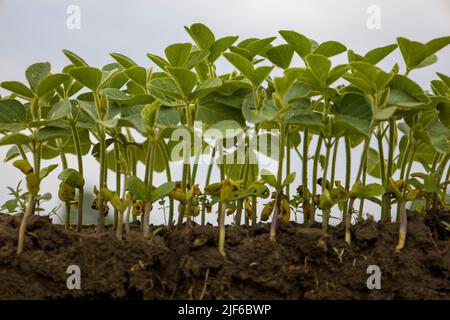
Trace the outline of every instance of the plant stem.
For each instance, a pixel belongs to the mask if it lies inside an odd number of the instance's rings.
[[[106,186],[105,168],[106,160],[106,155],[105,136],[103,130],[100,126],[96,126],[99,134],[100,168],[100,173],[99,190]],[[104,208],[104,203],[103,198],[100,191],[98,198],[98,213],[97,226],[96,228],[97,232],[103,232],[105,229],[104,225],[105,221]]]
[[[78,171],[82,176],[84,175],[83,170],[83,163],[81,147],[80,139],[78,131],[75,126],[75,124],[71,124],[70,126],[75,146],[77,160],[78,166]],[[84,187],[83,187],[78,190],[79,194],[78,198],[77,217],[77,225],[76,232],[81,232],[82,227],[83,223],[83,215],[84,193]]]
[[[149,235],[149,231],[150,213],[152,209],[152,204],[153,198],[152,200],[153,182],[153,172],[156,147],[156,141],[151,141],[151,137],[148,137],[149,149],[149,154],[147,157],[148,163],[147,165],[149,168],[145,181],[147,185],[147,200],[145,201],[143,221],[142,220],[143,230],[143,239],[148,239]]]
[[[114,145],[114,149],[115,167],[116,187],[116,193],[119,195],[121,191],[121,181],[120,154],[119,145],[115,138]],[[116,230],[118,223],[119,210],[115,208],[114,209],[113,230]]]
[[[313,165],[312,187],[312,201],[311,212],[310,223],[313,223],[315,220],[315,214],[316,206],[314,202],[314,199],[317,195],[317,179],[318,167],[321,149],[323,141],[323,137],[321,134],[318,139],[314,158]]]
[[[218,249],[219,253],[225,256],[225,251],[224,247],[225,243],[225,224],[226,206],[226,202],[220,202],[219,207],[220,208],[219,213],[219,230]]]
[[[365,199],[363,198],[360,199],[360,204],[358,214],[358,220],[361,221],[363,220],[363,215]],[[367,170],[367,158],[363,168],[362,179],[361,186],[363,186],[363,188],[366,184]]]
[[[339,145],[339,137],[337,137],[334,143],[333,155],[332,158],[331,172],[330,183],[332,189],[334,187],[335,177],[336,165],[337,161],[337,157]]]
[[[328,173],[329,161],[331,150],[331,139],[328,139],[325,144],[326,148],[326,153],[325,157],[323,174],[322,181],[322,195],[324,194],[327,189],[327,177]],[[325,233],[327,231],[328,227],[330,213],[330,209],[325,209],[321,211],[323,215],[322,218],[322,229]]]
[[[393,172],[393,165],[395,148],[395,144],[396,124],[394,119],[389,119],[389,145],[387,165],[385,179],[385,190],[387,190],[390,178],[392,178]],[[391,194],[386,191],[382,197],[382,213],[381,217],[382,221],[391,221]]]
[[[23,160],[27,160],[28,161],[26,154],[24,151],[23,147],[21,146],[23,145],[17,145],[19,151]]]
[[[349,136],[345,136],[345,140],[346,160],[346,169],[345,184],[345,188],[348,192],[350,190],[351,176],[351,143],[350,138]],[[345,228],[345,241],[350,244],[351,238],[350,230],[351,220],[351,215],[348,215],[347,210],[349,203],[348,205],[348,200],[344,203],[343,210],[343,217]]]
[[[65,209],[65,229],[68,230],[70,229],[70,215],[71,211],[70,202],[66,202],[64,203]],[[67,160],[65,154],[63,150],[63,146],[61,145],[60,141],[58,141],[58,145],[60,152],[60,156],[63,169],[64,170],[66,170],[68,166],[67,164]]]
[[[291,153],[291,149],[289,131],[289,125],[287,125],[286,132],[287,132],[286,137],[286,172],[285,176],[287,177],[290,173],[290,169]],[[286,196],[288,200],[290,197],[290,184],[287,184],[286,187]]]
[[[282,182],[283,176],[283,164],[285,147],[284,142],[286,134],[286,129],[282,120],[279,124],[280,131],[279,138],[279,157],[278,161],[277,182],[279,187],[276,189],[276,193],[275,206],[270,227],[269,239],[272,241],[276,241],[276,233],[278,217],[280,210],[281,202],[283,194]]]
[[[399,204],[398,209],[400,223],[399,230],[399,236],[398,243],[396,247],[396,252],[400,252],[404,247],[406,238],[407,230],[407,223],[406,202],[407,182],[411,169],[414,159],[416,149],[416,145],[417,144],[413,143],[412,151],[409,159],[407,168],[406,173],[404,177],[404,182],[402,196],[399,200]]]
[[[25,235],[28,218],[32,215],[32,211],[35,205],[35,196],[30,193],[29,196],[28,204],[26,208],[25,212],[20,225],[19,232],[17,250],[17,255],[20,255],[23,251],[24,243],[25,239]]]
[[[304,225],[309,226],[313,221],[314,217],[310,217],[310,211],[311,209],[309,200],[308,181],[307,170],[308,172],[308,162],[309,154],[308,156],[309,148],[309,133],[307,128],[304,131],[303,139],[302,162],[302,176],[303,198],[303,203]]]
[[[165,162],[165,166],[166,172],[167,181],[172,181],[170,164],[169,159],[168,151],[167,150],[167,146],[163,143],[162,152],[163,158]],[[172,227],[174,222],[174,199],[170,197],[169,198],[169,227]]]
[[[369,127],[369,131],[364,141],[363,150],[361,156],[359,165],[355,182],[355,184],[359,183],[360,181],[364,166],[367,160],[367,156],[374,125],[376,120],[372,119]],[[350,232],[350,222],[354,204],[355,197],[350,197],[349,204],[347,210],[346,225],[346,229],[345,233],[346,237],[345,241],[349,244],[351,243]]]

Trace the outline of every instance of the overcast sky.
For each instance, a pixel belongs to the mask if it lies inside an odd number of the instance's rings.
[[[101,66],[111,61],[108,52],[120,52],[126,54],[142,65],[150,66],[150,61],[145,57],[148,52],[160,54],[169,43],[191,41],[182,26],[201,21],[209,26],[217,36],[238,35],[242,38],[276,36],[279,29],[293,29],[320,42],[333,39],[341,42],[358,53],[364,53],[375,47],[394,43],[397,36],[401,36],[424,42],[434,38],[450,35],[450,0],[310,0],[220,0],[127,0],[68,1],[64,0],[0,0],[0,81],[11,80],[24,80],[24,71],[32,62],[51,61],[55,73],[68,62],[60,50],[67,49],[74,51],[87,60],[90,65]],[[422,85],[427,87],[430,80],[434,79],[436,70],[449,74],[450,58],[450,47],[438,53],[439,61],[431,67],[413,72],[411,76]],[[19,177],[8,164],[0,163],[0,202],[5,201],[6,185],[15,185]],[[81,29],[69,30],[66,25],[69,15],[66,9],[71,5],[78,5],[81,11]],[[380,9],[381,29],[368,29],[367,22],[370,16],[366,9],[375,4]],[[56,175],[53,175],[43,187],[44,191],[56,190]],[[387,68],[400,59],[398,51],[387,59],[382,66]],[[96,175],[96,163],[90,163],[87,169],[88,177]],[[219,69],[225,72],[231,70],[230,65],[221,59]],[[4,154],[4,148],[0,153],[1,158]]]

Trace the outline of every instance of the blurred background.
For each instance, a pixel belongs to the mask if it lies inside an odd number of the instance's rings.
[[[0,81],[13,80],[25,81],[24,71],[31,63],[47,61],[52,62],[52,71],[57,72],[68,63],[61,49],[73,50],[90,64],[99,67],[113,61],[107,53],[116,52],[125,54],[143,66],[151,66],[146,53],[162,54],[166,46],[172,43],[191,41],[183,26],[198,22],[204,23],[211,28],[217,37],[239,35],[241,39],[249,37],[266,37],[278,35],[278,30],[292,29],[320,42],[328,40],[338,40],[358,53],[362,54],[376,47],[396,42],[396,37],[401,36],[423,42],[450,34],[450,0],[310,0],[221,0],[131,0],[127,1],[111,0],[57,0],[0,0]],[[438,62],[430,67],[413,71],[411,77],[426,89],[430,88],[429,81],[436,78],[435,71],[449,74],[450,60],[450,47],[438,53]],[[10,164],[2,162],[7,148],[0,148],[0,205],[7,200],[7,186],[15,186],[22,177]],[[56,169],[42,187],[41,192],[53,192],[53,199],[46,206],[49,210],[58,205],[57,194],[58,182]],[[94,159],[85,163],[87,190],[91,190],[97,178],[98,166]],[[391,68],[395,62],[402,62],[400,54],[397,50],[379,65],[386,69]],[[80,28],[69,29],[67,23],[76,8],[80,14]],[[232,69],[230,64],[222,58],[218,63],[219,72],[224,73]],[[96,214],[90,209],[86,214],[85,222],[93,222]],[[163,223],[163,215],[152,214],[152,223]],[[366,204],[366,211],[377,216],[377,208]],[[293,158],[291,168],[300,171],[300,162]],[[344,62],[347,57],[343,54],[333,60],[337,63]],[[156,175],[156,184],[164,183],[164,175]],[[198,181],[204,181],[204,171],[200,167]],[[182,173],[174,168],[174,179],[179,179]],[[75,159],[69,156],[69,166],[75,167]],[[265,163],[267,169],[275,168],[274,163]],[[295,186],[300,183],[301,175],[298,171]],[[273,44],[283,41],[278,38]],[[209,221],[214,222],[215,218],[211,216]],[[344,168],[343,162],[337,166]]]

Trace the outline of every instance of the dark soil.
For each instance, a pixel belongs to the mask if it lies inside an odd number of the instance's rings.
[[[332,228],[327,235],[318,228],[306,228],[294,223],[280,224],[277,243],[268,240],[268,225],[262,224],[247,228],[227,226],[226,257],[221,256],[216,249],[217,228],[210,226],[183,227],[172,231],[164,229],[148,241],[138,239],[136,231],[131,240],[118,242],[112,232],[97,234],[88,229],[81,234],[65,230],[60,226],[55,225],[47,218],[34,216],[29,220],[24,252],[20,257],[15,254],[20,217],[0,215],[0,299],[250,299],[450,299],[450,263],[449,234],[438,221],[443,218],[450,221],[450,214],[446,212],[424,219],[416,215],[410,217],[406,246],[400,254],[394,252],[397,241],[398,223],[377,223],[370,219],[359,223],[352,227],[352,245],[348,247],[343,238],[343,232],[340,227]],[[78,265],[81,269],[81,290],[69,290],[65,283],[69,276],[66,272],[68,265]],[[368,276],[367,267],[374,264],[381,268],[381,290],[368,290],[366,283]]]

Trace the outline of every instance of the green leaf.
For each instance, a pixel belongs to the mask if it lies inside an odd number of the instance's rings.
[[[37,133],[37,141],[41,142],[50,140],[51,139],[62,137],[71,135],[70,131],[65,128],[63,128],[52,126],[46,126],[46,127],[39,129]]]
[[[51,120],[57,120],[65,117],[72,112],[72,105],[70,101],[71,100],[64,99],[54,104],[50,110],[47,115],[47,118]]]
[[[212,97],[206,96],[206,98],[201,100],[197,113],[196,120],[202,122],[207,125],[211,125],[221,121],[225,119],[238,121],[236,122],[240,123],[244,122],[242,114],[239,110],[230,106],[220,103]]]
[[[166,196],[171,192],[172,192],[175,186],[175,183],[171,181],[170,181],[163,184],[156,188],[153,188],[151,195],[151,198],[152,202],[158,201]]]
[[[205,50],[196,50],[191,52],[187,63],[186,66],[187,69],[191,69],[196,66],[207,58],[209,54],[209,52]]]
[[[366,101],[364,96],[356,93],[349,93],[344,95],[341,101],[337,104],[334,124],[335,129],[338,133],[352,135],[363,135],[368,136],[370,123],[372,116],[371,106]]]
[[[249,42],[245,47],[245,51],[246,49],[250,54],[250,60],[254,58],[257,54],[262,55],[270,45],[271,42],[277,38],[275,37],[267,37],[269,38],[257,39],[254,41]]]
[[[255,108],[253,95],[248,95],[245,99],[242,106],[242,113],[245,119],[251,123],[260,123],[273,120],[277,114],[277,110],[272,100],[265,99],[261,108],[259,111]]]
[[[77,170],[70,168],[64,170],[58,175],[58,179],[64,183],[65,183],[75,188],[79,188],[80,189],[84,187],[85,181],[83,177]]]
[[[397,109],[396,105],[391,107],[387,107],[382,109],[378,109],[376,110],[374,115],[376,120],[380,120],[381,121],[390,119],[394,114]]]
[[[125,75],[130,79],[145,88],[147,81],[147,72],[145,68],[138,66],[133,66],[128,69],[124,71]]]
[[[233,120],[222,120],[222,121],[212,124],[204,133],[204,137],[207,138],[213,138],[213,137],[217,139],[219,137],[215,137],[217,134],[217,132],[220,132],[221,137],[224,138],[232,138],[239,134],[243,132],[241,125],[237,122]]]
[[[181,94],[187,99],[191,93],[198,81],[197,76],[195,73],[184,68],[176,67],[167,67],[167,70],[174,79],[176,83]]]
[[[120,65],[126,69],[128,69],[137,65],[133,60],[126,56],[122,54],[118,53],[110,53],[111,57],[115,59]]]
[[[217,40],[216,42],[212,44],[210,48],[209,47],[210,54],[208,57],[208,62],[213,63],[219,58],[221,54],[231,47],[231,45],[237,41],[238,37],[239,36],[228,36]]]
[[[321,83],[325,83],[328,77],[331,66],[331,61],[323,55],[311,54],[306,57],[306,61],[309,67],[314,75]]]
[[[185,29],[189,34],[195,42],[199,48],[206,50],[209,50],[215,41],[215,37],[213,33],[208,27],[203,24],[199,23],[194,23],[196,24],[193,24],[189,27],[185,26]]]
[[[267,52],[267,56],[270,61],[276,65],[281,68],[286,69],[288,68],[291,62],[293,55],[294,51],[293,47],[289,44],[283,44],[278,46],[270,48]]]
[[[51,74],[44,78],[39,84],[37,88],[37,94],[40,98],[44,96],[61,85],[61,84],[69,79],[69,76],[66,74]]]
[[[146,190],[146,186],[144,182],[137,177],[135,176],[130,176],[129,178],[128,176],[126,183],[126,187],[134,196],[137,200],[146,200],[147,198]]]
[[[5,145],[16,145],[29,144],[31,141],[30,137],[20,133],[13,133],[0,138],[0,146]]]
[[[284,38],[286,42],[292,46],[295,51],[301,58],[305,59],[307,55],[311,53],[312,47],[310,39],[309,39],[305,36],[294,31],[282,30],[283,31],[279,31],[280,35]]]
[[[262,66],[257,68],[253,71],[253,72],[250,79],[255,87],[259,87],[267,78],[273,69],[273,66]]]
[[[13,132],[22,130],[25,126],[27,116],[25,108],[22,103],[16,100],[12,99],[5,99],[0,101],[0,131],[6,130],[13,131]]]
[[[181,67],[185,66],[191,53],[192,45],[191,43],[178,43],[168,46],[165,50],[165,54],[170,64],[175,67]]]
[[[392,44],[390,45],[385,46],[377,48],[376,48],[368,52],[364,55],[364,60],[374,65],[375,65],[382,60],[393,51],[398,47],[397,44]]]
[[[157,65],[162,69],[164,70],[166,67],[170,65],[168,61],[167,61],[163,58],[157,55],[151,54],[147,54],[148,59],[149,58]]]
[[[286,116],[285,120],[287,124],[295,125],[299,125],[308,128],[324,128],[324,123],[323,123],[321,114],[315,112],[311,110],[305,109],[296,109],[288,112]]]
[[[20,152],[19,147],[18,149],[17,145],[12,145],[9,150],[6,152],[4,160],[5,163],[21,155]]]
[[[438,72],[437,73],[437,74],[446,85],[449,89],[450,87],[450,77],[442,73]]]
[[[278,183],[276,177],[269,171],[265,169],[262,169],[261,172],[261,178],[264,182],[268,184],[274,188],[276,188],[278,187]]]
[[[435,54],[435,53],[444,48],[448,45],[450,44],[450,36],[444,36],[446,37],[442,37],[434,39],[426,43],[427,48],[428,46],[429,55]]]
[[[415,65],[415,69],[423,68],[433,64],[437,62],[438,59],[436,55],[435,56],[434,54],[427,57],[421,62],[416,66]]]
[[[423,44],[419,42],[409,40],[405,38],[399,37],[397,40],[399,46],[407,68],[407,70],[412,70],[415,68],[424,60],[430,55],[427,45]]]
[[[336,41],[327,41],[322,43],[314,50],[314,54],[318,54],[322,55],[326,57],[331,57],[346,51],[348,49],[344,45]]]
[[[31,89],[32,89],[35,93],[41,81],[49,75],[50,71],[51,68],[50,63],[46,62],[42,63],[36,63],[27,68],[25,72],[26,77],[29,83]]]
[[[450,130],[442,124],[438,117],[434,117],[432,121],[429,122],[425,128],[427,132],[431,137],[431,142],[434,147],[437,151],[445,154],[450,153],[450,146],[448,140],[450,136]]]
[[[350,66],[348,65],[339,65],[330,70],[329,77],[328,77],[326,82],[327,86],[329,86],[339,79],[349,70]]]
[[[292,184],[294,182],[296,175],[296,174],[297,173],[293,172],[289,174],[285,179],[282,184],[282,186],[286,186]]]
[[[16,81],[5,81],[0,84],[1,87],[14,93],[21,97],[26,99],[29,100],[33,98],[34,94],[27,86],[20,82]]]
[[[157,120],[158,114],[160,108],[160,104],[157,100],[151,104],[147,104],[142,110],[141,115],[145,122],[146,126],[150,128],[154,128],[155,125]]]
[[[76,54],[68,50],[63,50],[64,55],[71,61],[74,66],[79,67],[84,66],[88,66],[88,64],[80,57]]]
[[[85,86],[93,91],[97,91],[101,83],[102,78],[102,74],[101,70],[98,69],[93,67],[78,67],[72,69],[68,72],[70,76]]]
[[[222,81],[218,78],[214,78],[212,79],[208,79],[200,83],[197,87],[195,91],[190,95],[189,100],[193,100],[204,97],[206,95],[220,87],[221,87],[222,83]]]
[[[363,198],[368,199],[366,198],[381,196],[385,191],[384,187],[379,184],[373,183],[362,186],[364,185],[359,184],[355,184],[352,189],[350,193],[351,198],[352,197]]]
[[[58,166],[57,164],[53,164],[40,170],[39,175],[39,179],[42,180],[48,176],[51,172],[55,170]]]
[[[394,76],[389,84],[390,90],[394,89],[401,90],[411,96],[419,102],[421,102],[425,104],[430,102],[430,99],[426,95],[420,86],[415,82],[406,76],[398,74]],[[400,106],[404,105],[405,106],[409,106],[402,104],[397,101],[396,105]]]
[[[254,69],[253,64],[247,59],[241,55],[232,52],[228,52],[223,54],[226,59],[235,67],[245,76],[249,79],[251,79]]]

